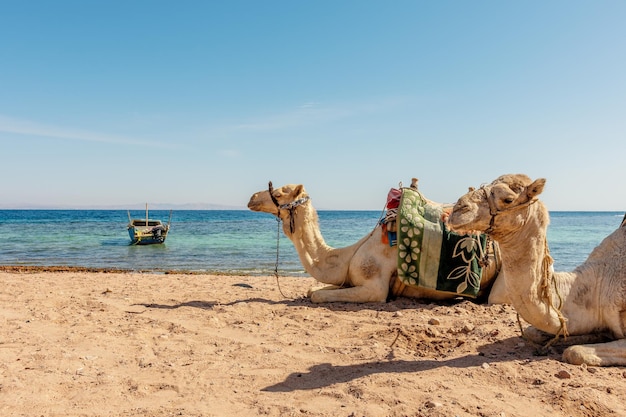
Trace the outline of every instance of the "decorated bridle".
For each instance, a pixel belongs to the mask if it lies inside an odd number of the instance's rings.
[[[292,202],[283,204],[281,205],[274,196],[273,193],[274,189],[271,181],[269,181],[268,186],[268,190],[272,201],[278,210],[277,217],[280,221],[280,210],[288,210],[289,214],[290,226],[290,233],[293,234],[295,228],[294,217],[294,212],[296,208],[304,204],[310,200],[310,196],[305,196],[299,199]]]

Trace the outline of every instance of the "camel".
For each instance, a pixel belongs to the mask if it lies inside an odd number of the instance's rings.
[[[503,285],[511,303],[521,317],[536,329],[555,336],[553,340],[570,335],[599,335],[609,333],[612,340],[606,343],[584,344],[575,344],[564,350],[562,358],[566,362],[579,365],[601,366],[626,365],[626,238],[626,217],[615,231],[607,237],[591,252],[586,261],[571,272],[554,272],[546,238],[549,221],[549,214],[544,204],[538,200],[538,195],[542,193],[546,180],[542,178],[532,181],[528,176],[521,174],[502,175],[490,184],[476,189],[472,188],[456,202],[447,220],[449,227],[457,232],[478,231],[486,233],[498,242],[502,257]]]
[[[406,286],[397,278],[397,246],[381,243],[382,228],[377,226],[373,231],[351,246],[340,248],[333,248],[327,245],[319,229],[318,216],[303,185],[288,184],[274,190],[270,182],[270,189],[254,193],[248,204],[248,208],[253,211],[270,213],[282,220],[284,234],[293,242],[303,266],[308,273],[319,282],[330,285],[312,289],[307,293],[313,303],[337,302],[386,302],[390,296],[400,296],[438,300],[446,300],[458,297],[457,295],[420,287]],[[479,296],[487,292],[495,280],[499,263],[492,261],[483,271]],[[495,259],[493,253],[489,257]]]

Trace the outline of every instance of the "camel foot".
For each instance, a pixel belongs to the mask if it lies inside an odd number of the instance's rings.
[[[578,365],[585,364],[589,366],[622,366],[626,365],[626,339],[622,339],[611,342],[585,345],[578,345],[572,346],[566,349],[563,354],[563,360],[571,364]]]
[[[593,349],[591,349],[583,345],[578,345],[569,347],[565,350],[562,357],[565,362],[575,365],[580,365],[585,364],[589,366],[601,366],[602,359],[596,355]]]

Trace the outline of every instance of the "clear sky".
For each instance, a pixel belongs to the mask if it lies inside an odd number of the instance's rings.
[[[439,1],[321,1],[134,1],[0,0],[0,208],[59,207],[75,208],[124,206],[139,203],[175,205],[197,203],[245,207],[251,195],[268,184],[304,183],[318,209],[383,209],[388,189],[418,176],[423,195],[438,202],[453,202],[471,186],[478,186],[508,172],[548,178],[543,200],[550,210],[626,210],[626,0]]]

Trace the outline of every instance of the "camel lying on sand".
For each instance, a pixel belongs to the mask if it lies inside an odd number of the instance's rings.
[[[397,246],[391,246],[381,242],[382,227],[378,227],[354,244],[343,248],[333,248],[327,245],[319,229],[318,216],[303,185],[288,184],[276,189],[272,188],[270,183],[270,189],[254,193],[248,204],[248,208],[253,211],[264,212],[277,216],[282,220],[284,233],[293,243],[303,266],[308,273],[319,282],[332,285],[309,290],[309,295],[313,303],[330,302],[385,302],[389,296],[402,296],[438,300],[453,299],[457,295],[420,287],[404,286],[397,277]],[[487,291],[497,276],[495,260],[484,269],[480,285],[481,291]]]
[[[618,229],[608,236],[594,249],[585,262],[571,272],[554,272],[546,238],[549,216],[547,209],[536,197],[543,191],[545,179],[532,180],[524,174],[501,176],[490,184],[477,189],[472,189],[457,201],[448,219],[449,227],[459,232],[472,230],[486,233],[498,242],[503,260],[503,285],[511,303],[523,319],[539,330],[556,336],[597,334],[609,331],[616,340],[605,343],[574,345],[564,351],[563,358],[566,362],[599,366],[626,365],[626,244],[626,217]]]

